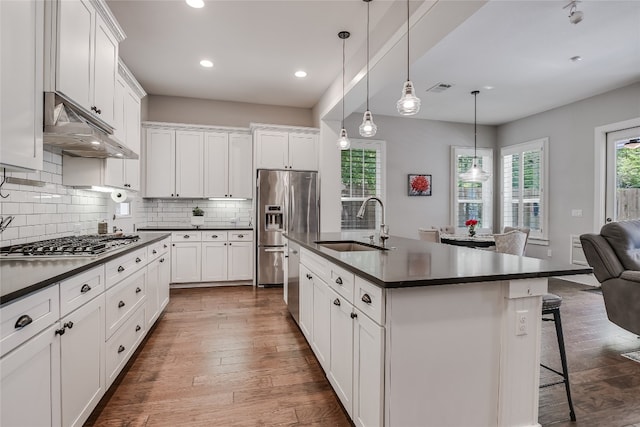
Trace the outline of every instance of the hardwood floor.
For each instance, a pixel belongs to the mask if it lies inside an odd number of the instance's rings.
[[[281,298],[282,288],[255,288],[243,286],[193,289],[172,289],[170,303],[165,313],[111,395],[104,398],[87,423],[96,426],[347,426],[351,425],[304,338],[287,312]],[[562,316],[574,404],[578,421],[571,423],[563,385],[541,389],[539,419],[542,426],[617,427],[640,425],[640,364],[623,357],[619,354],[640,349],[640,339],[607,321],[601,294],[583,291],[587,286],[551,279],[549,290],[564,297]],[[545,364],[560,367],[553,322],[543,322],[542,360]],[[541,382],[555,379],[543,371]]]

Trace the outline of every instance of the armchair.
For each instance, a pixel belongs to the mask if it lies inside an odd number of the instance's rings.
[[[627,221],[613,222],[603,226],[599,234],[582,234],[580,238],[587,261],[594,271],[595,276],[601,284],[607,315],[610,321],[623,328],[635,334],[640,335],[640,220],[631,220]]]

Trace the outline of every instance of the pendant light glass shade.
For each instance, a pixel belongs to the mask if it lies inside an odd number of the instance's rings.
[[[413,85],[411,81],[406,81],[404,84],[401,98],[397,102],[397,109],[400,114],[405,115],[413,115],[419,112],[421,102],[420,99],[415,96],[414,91]]]
[[[344,126],[344,101],[345,93],[344,95],[345,79],[345,47],[346,39],[350,37],[350,33],[347,31],[342,31],[338,33],[338,37],[342,40],[343,44],[342,49],[342,109],[342,118],[340,136],[337,142],[337,146],[342,150],[348,150],[350,147],[350,141],[348,138],[347,132]]]
[[[477,147],[477,96],[480,92],[476,90],[471,92],[472,95],[474,95],[474,152],[473,163],[471,168],[465,172],[459,175],[460,179],[467,182],[485,182],[490,178],[490,174],[478,166]]]
[[[361,136],[366,137],[371,137],[375,135],[377,131],[377,127],[373,121],[371,112],[367,110],[364,114],[363,121],[359,128],[359,132]]]
[[[350,147],[350,141],[348,138],[347,132],[345,128],[342,128],[340,132],[340,136],[337,142],[337,146],[342,150],[348,150]]]
[[[410,79],[410,15],[409,0],[406,1],[407,31],[407,79],[403,85],[402,96],[397,102],[396,106],[399,113],[403,115],[414,115],[418,113],[420,109],[421,101],[415,94],[413,84]]]
[[[363,137],[374,137],[377,131],[377,127],[373,121],[373,117],[371,112],[369,109],[369,21],[370,23],[369,10],[371,0],[364,0],[367,4],[367,59],[366,92],[366,110],[364,114],[362,123],[359,127],[359,134]]]

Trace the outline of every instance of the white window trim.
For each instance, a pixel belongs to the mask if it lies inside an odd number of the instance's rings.
[[[379,198],[385,206],[385,216],[388,212],[386,210],[386,158],[387,160],[386,151],[386,140],[354,139],[350,139],[351,144],[350,149],[379,149],[381,154],[380,170],[380,190],[381,194]],[[376,229],[341,229],[342,231],[349,232],[353,231],[360,232],[376,232],[380,231]],[[343,198],[346,200],[352,200],[359,199],[361,198]],[[340,197],[340,206],[342,206],[343,197]],[[388,226],[388,217],[385,217],[387,224]]]
[[[499,161],[500,187],[500,230],[504,230],[504,168],[503,164],[505,155],[518,154],[530,150],[542,148],[542,181],[541,190],[542,194],[541,199],[543,206],[541,219],[543,226],[541,235],[530,235],[528,240],[529,244],[549,246],[549,197],[548,193],[549,177],[549,138],[545,137],[501,148]]]
[[[491,148],[478,148],[474,151],[474,147],[458,146],[451,146],[450,163],[450,169],[451,173],[450,180],[450,223],[455,226],[458,232],[462,232],[467,229],[457,227],[457,186],[459,178],[457,171],[457,154],[473,156],[477,151],[477,157],[490,157],[492,160],[492,169],[486,171],[491,174],[488,183],[488,188],[491,190],[489,208],[491,209],[492,225],[492,229],[495,225],[496,220],[495,203],[493,194],[494,184],[494,175],[495,167],[494,150]]]

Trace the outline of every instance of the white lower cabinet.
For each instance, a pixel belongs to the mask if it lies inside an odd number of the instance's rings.
[[[170,293],[171,269],[169,254],[168,252],[160,258],[158,262],[160,263],[159,271],[158,292],[159,302],[160,306],[159,310],[163,311],[169,303]]]
[[[363,427],[379,427],[384,425],[384,412],[385,328],[377,322],[384,317],[384,293],[382,289],[355,276],[357,293],[353,291],[354,275],[302,248],[300,270],[300,307],[299,326],[312,348],[342,404],[356,426]],[[354,305],[353,298],[363,298],[367,292],[366,312]],[[326,277],[333,281],[329,287],[320,277]]]
[[[237,242],[233,241],[228,243],[228,275],[227,280],[251,280],[253,277],[253,256],[254,246],[252,242]]]
[[[169,244],[168,240],[156,246],[159,249],[152,249],[157,252],[147,267],[147,284],[146,315],[147,327],[151,327],[155,322],[168,302],[169,297],[170,267],[168,253]]]
[[[227,242],[204,242],[202,245],[202,281],[222,281],[227,280],[228,270],[227,272],[228,257]]]
[[[45,330],[2,358],[0,362],[0,426],[61,426],[60,407],[60,340],[55,331],[61,326],[56,322]]]
[[[201,281],[201,254],[202,248],[200,242],[192,242],[184,243],[172,243],[171,254],[171,283],[184,283],[197,282]]]
[[[144,337],[146,332],[145,313],[145,306],[141,305],[137,310],[118,330],[106,343],[106,374],[107,386],[111,385]]]
[[[105,295],[102,294],[66,316],[60,321],[65,331],[61,338],[61,378],[62,426],[81,426],[87,419],[103,395],[106,390],[105,375],[105,329],[104,325],[105,313]]]

